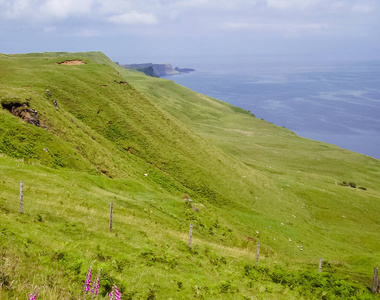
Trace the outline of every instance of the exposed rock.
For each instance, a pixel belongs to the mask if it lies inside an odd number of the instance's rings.
[[[113,178],[112,174],[110,174],[110,172],[106,170],[101,168],[101,167],[96,168],[102,173],[108,177],[111,178]]]
[[[185,202],[192,202],[192,198],[191,200],[188,194],[187,194],[181,199]]]
[[[147,75],[153,77],[159,77],[155,72],[153,66],[148,66],[150,67],[137,68],[136,70],[140,72],[142,72]]]
[[[114,80],[114,82],[119,84],[128,85],[128,82],[122,81],[120,81]]]
[[[17,116],[28,123],[39,127],[40,126],[40,122],[38,117],[37,110],[32,109],[27,106],[27,104],[24,104],[21,109],[17,109],[17,108],[11,113]]]
[[[17,102],[9,102],[7,103],[2,103],[2,107],[8,110],[12,115],[16,116],[30,124],[40,127],[41,126],[37,112],[37,110],[31,109],[28,102],[21,103]]]
[[[128,148],[124,148],[128,153],[133,154],[135,151],[136,150],[132,147],[126,147]]]
[[[199,209],[198,208],[193,206],[194,207],[191,207],[194,212],[198,213],[199,211]]]
[[[59,108],[57,101],[57,100],[54,99],[53,102],[54,105],[56,109],[60,109]]]

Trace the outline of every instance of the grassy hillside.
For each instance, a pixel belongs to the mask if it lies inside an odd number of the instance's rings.
[[[28,294],[39,287],[41,299],[79,299],[88,266],[94,261],[94,269],[102,270],[100,283],[101,299],[115,283],[121,288],[124,299],[322,299],[360,299],[373,299],[366,289],[371,285],[373,267],[380,265],[380,256],[376,238],[380,228],[380,161],[323,143],[301,138],[288,130],[255,118],[251,113],[189,90],[168,80],[153,78],[121,68],[112,62],[101,52],[83,53],[50,53],[0,56],[0,154],[0,299],[25,299]],[[24,181],[24,215],[18,214],[18,183]],[[114,221],[112,233],[108,230],[109,202],[114,202]],[[33,114],[36,109],[40,127],[30,124],[21,116]],[[189,251],[187,243],[190,222],[194,225],[193,247]],[[256,242],[261,243],[259,268],[254,269]],[[321,275],[316,272],[320,256],[324,259],[324,271]],[[84,64],[63,65],[59,63],[75,60]],[[187,194],[193,201],[183,201]]]
[[[277,223],[285,221],[291,223],[300,242],[304,244],[308,241],[313,255],[317,255],[320,250],[320,243],[331,244],[330,251],[339,252],[338,258],[348,258],[351,254],[341,250],[340,242],[350,243],[354,250],[352,255],[356,257],[361,250],[372,252],[369,264],[373,262],[374,255],[379,259],[375,236],[379,223],[374,217],[379,211],[379,184],[380,172],[378,160],[327,144],[298,137],[292,132],[253,117],[249,112],[243,110],[185,89],[170,81],[145,79],[135,76],[129,80],[153,101],[176,117],[181,118],[190,128],[225,152],[250,168],[250,176],[246,175],[241,180],[250,182],[255,188],[256,194],[250,208],[251,212],[256,212]],[[366,237],[359,242],[352,237],[359,231],[363,234],[363,230],[370,230],[365,233]],[[349,188],[342,183],[356,183],[357,188]],[[287,234],[281,226],[278,233],[291,235],[290,227]],[[237,212],[228,210],[233,216]],[[257,216],[253,216],[252,223],[256,220]],[[292,254],[293,248],[287,254]],[[328,251],[324,249],[324,255]]]

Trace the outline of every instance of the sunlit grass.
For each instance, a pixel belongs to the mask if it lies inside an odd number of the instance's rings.
[[[303,285],[295,288],[276,282],[264,271],[255,280],[244,274],[244,266],[255,265],[256,243],[261,242],[259,266],[271,270],[280,265],[290,274],[310,270],[316,271],[321,256],[340,278],[348,275],[362,287],[370,287],[374,267],[380,264],[377,237],[380,227],[380,164],[377,160],[326,144],[301,138],[290,131],[258,119],[246,111],[181,87],[168,80],[150,78],[118,67],[100,53],[58,54],[46,53],[0,57],[0,98],[14,96],[24,99],[31,98],[30,105],[37,110],[45,128],[39,128],[22,122],[5,110],[0,110],[0,231],[0,299],[23,299],[38,287],[40,299],[80,299],[84,279],[89,265],[94,261],[94,269],[101,269],[101,297],[105,297],[114,283],[118,285],[126,299],[258,299],[303,299]],[[18,190],[21,179],[24,183],[24,215],[18,214]],[[69,66],[55,65],[58,60],[84,59],[87,65]],[[114,202],[113,229],[109,232],[109,205]],[[193,224],[193,248],[188,250],[189,223]],[[367,190],[339,185],[343,182],[353,182]],[[193,201],[190,205],[182,199],[188,193]],[[60,109],[55,108],[51,99],[57,99]],[[46,88],[52,93],[52,98],[46,97]]]

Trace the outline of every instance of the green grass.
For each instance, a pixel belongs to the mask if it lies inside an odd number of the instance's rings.
[[[234,109],[229,105],[185,89],[169,81],[137,78],[137,74],[131,81],[156,103],[178,118],[189,116],[186,123],[190,128],[239,161],[250,167],[243,175],[242,181],[250,182],[255,189],[255,196],[245,214],[244,224],[256,223],[257,215],[248,220],[253,211],[264,216],[262,230],[269,224],[289,223],[289,227],[281,227],[277,234],[290,234],[294,232],[300,243],[308,243],[312,255],[318,255],[320,244],[326,245],[331,243],[330,251],[323,247],[323,254],[335,252],[330,259],[350,259],[345,247],[350,244],[354,257],[362,251],[371,253],[368,259],[369,264],[373,262],[372,255],[376,250],[375,228],[379,226],[376,216],[379,212],[379,161],[375,159],[330,145],[298,137],[292,132],[253,117],[246,113],[233,113]],[[359,186],[367,187],[367,191],[340,186],[341,181],[354,182]],[[232,217],[240,213],[233,210],[227,210]],[[363,234],[366,238],[353,239],[354,236],[360,236]],[[219,113],[217,119],[214,112],[216,108]],[[203,104],[205,109],[198,109]],[[290,255],[292,250],[286,249]]]
[[[373,268],[380,265],[377,238],[380,227],[380,161],[327,144],[301,138],[292,132],[255,118],[251,113],[189,90],[168,80],[153,78],[123,69],[98,52],[83,53],[50,53],[0,56],[0,103],[28,101],[30,107],[38,111],[42,127],[26,124],[6,110],[0,110],[0,250],[0,299],[25,299],[28,293],[39,287],[41,299],[79,299],[87,269],[93,260],[95,269],[102,269],[101,294],[109,293],[112,283],[120,286],[125,299],[321,299],[373,299],[366,289],[371,286]],[[18,182],[24,181],[24,215],[18,214]],[[255,263],[256,241],[261,243],[260,270],[247,272]],[[108,231],[109,202],[115,203],[113,232]],[[193,251],[187,248],[189,223],[194,224]],[[64,66],[56,63],[75,59],[84,60],[85,65]],[[321,256],[327,269],[323,276],[315,273]],[[181,200],[187,193],[194,200],[192,205]],[[343,182],[355,182],[357,189],[339,184]],[[199,212],[194,212],[191,206],[198,207]],[[53,100],[58,102],[59,110],[53,104]]]

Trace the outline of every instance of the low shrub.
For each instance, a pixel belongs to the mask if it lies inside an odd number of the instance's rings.
[[[333,299],[359,299],[363,300],[368,299],[372,299],[372,296],[366,289],[362,288],[347,280],[342,278],[335,274],[336,268],[337,267],[330,265],[330,271],[319,273],[316,271],[300,271],[290,271],[276,265],[273,269],[263,268],[259,268],[255,269],[252,265],[244,265],[244,275],[250,279],[258,279],[260,275],[268,276],[272,282],[277,283],[289,288],[297,291],[302,296],[308,299],[322,299],[326,300]]]
[[[155,254],[152,249],[148,248],[147,248],[139,255],[144,258],[145,258],[147,262],[146,265],[151,266],[156,262],[164,264],[173,269],[178,263],[175,257],[173,257],[169,254],[165,252],[164,252],[159,255]]]

